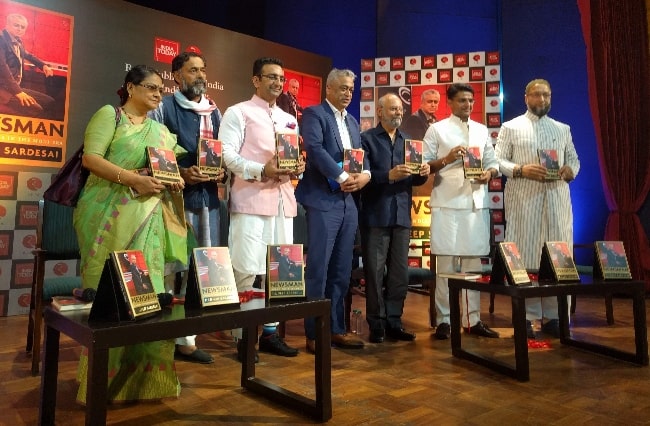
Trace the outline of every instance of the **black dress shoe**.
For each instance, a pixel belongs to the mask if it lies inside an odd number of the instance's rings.
[[[439,340],[445,340],[450,338],[450,325],[447,323],[441,323],[437,325],[434,337]]]
[[[409,332],[402,328],[392,328],[386,330],[386,335],[393,339],[404,341],[413,341],[416,337],[415,333]]]
[[[555,338],[559,338],[560,336],[559,321],[558,319],[552,319],[542,325],[541,329],[543,333],[550,335]]]
[[[295,348],[288,346],[284,340],[280,337],[278,333],[273,333],[269,335],[264,335],[260,336],[259,341],[259,351],[266,352],[280,356],[291,357],[298,356],[299,350]]]
[[[531,321],[527,320],[526,319],[526,324],[527,338],[530,339],[536,339],[536,336],[534,331],[532,325]]]
[[[482,321],[478,321],[473,327],[465,328],[465,332],[471,334],[491,338],[499,338],[499,333],[492,330],[484,323]]]
[[[385,334],[383,329],[378,329],[374,330],[370,331],[369,341],[372,343],[383,343]]]

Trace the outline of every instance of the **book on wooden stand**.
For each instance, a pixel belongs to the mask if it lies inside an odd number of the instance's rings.
[[[267,246],[267,270],[266,297],[267,301],[272,301],[282,299],[305,300],[306,296],[306,291],[304,277],[303,248],[303,244],[280,244]]]
[[[594,251],[594,278],[603,280],[614,279],[618,280],[623,279],[632,279],[630,270],[623,242],[621,241],[596,241]]]
[[[299,137],[297,133],[293,132],[276,132],[276,145],[277,167],[281,170],[288,170],[292,171],[297,169],[300,154]]]
[[[423,140],[406,139],[405,142],[404,160],[404,164],[410,168],[412,174],[419,174],[423,161]]]
[[[560,166],[559,167],[558,155],[557,150],[553,149],[538,149],[539,163],[547,169],[547,173],[545,179],[550,180],[560,180],[559,172]]]
[[[495,250],[490,280],[490,284],[502,285],[506,280],[509,285],[519,285],[530,284],[530,280],[517,245],[513,242],[500,242]]]
[[[207,138],[200,138],[197,151],[197,164],[201,173],[209,176],[215,179],[220,174],[223,166],[222,163],[222,143],[220,140]]]
[[[201,247],[193,249],[190,260],[188,280],[185,301],[186,308],[230,308],[239,306],[239,298],[228,248],[224,247]]]
[[[539,273],[539,282],[548,281],[561,283],[562,282],[581,282],[572,255],[571,251],[567,243],[563,241],[548,241],[544,243],[541,255]]]
[[[58,311],[62,312],[69,311],[80,310],[84,310],[91,309],[93,302],[86,301],[81,299],[74,296],[53,296],[52,299],[51,306]]]
[[[469,272],[455,272],[453,273],[436,273],[436,276],[439,277],[451,279],[470,280],[475,280],[481,278],[482,276],[481,274]]]
[[[120,321],[135,320],[155,315],[161,311],[159,300],[150,278],[148,269],[142,251],[137,250],[112,251],[105,263],[98,286],[97,293],[90,312],[89,321]]]
[[[474,179],[479,178],[483,173],[483,168],[480,147],[476,146],[470,146],[466,148],[466,153],[463,158],[463,165],[464,175],[465,179]]]
[[[182,182],[179,169],[177,164],[175,155],[173,150],[150,146],[146,148],[147,159],[150,175],[158,179],[165,184],[170,184]]]

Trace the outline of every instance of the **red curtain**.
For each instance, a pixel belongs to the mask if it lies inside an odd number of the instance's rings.
[[[604,235],[604,240],[620,240],[624,242],[633,278],[646,281],[646,289],[650,291],[650,244],[637,214],[647,197],[650,189],[650,60],[646,0],[613,1],[609,0],[577,0],[587,52],[587,62],[589,97],[596,137],[603,187],[610,212]]]

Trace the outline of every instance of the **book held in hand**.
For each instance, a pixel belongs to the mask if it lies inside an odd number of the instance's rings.
[[[215,178],[221,173],[222,167],[222,143],[220,140],[207,138],[200,138],[197,151],[197,164],[201,173],[209,176]]]
[[[200,247],[192,250],[192,255],[190,261],[187,289],[185,300],[185,306],[190,308],[225,307],[239,306],[239,298],[228,248],[224,247]]]
[[[343,164],[342,169],[349,173],[361,173],[363,170],[364,155],[365,153],[363,149],[344,149]]]
[[[182,182],[182,180],[173,150],[165,149],[157,147],[147,147],[146,150],[148,162],[148,166],[151,175],[166,184],[170,184]]]
[[[299,137],[297,133],[293,132],[276,132],[276,152],[278,164],[277,165],[280,170],[297,170],[300,153],[299,144]]]
[[[423,141],[419,140],[409,139],[405,139],[405,153],[404,164],[408,166],[411,170],[411,174],[419,174],[421,166],[423,162]]]
[[[594,277],[598,279],[632,279],[624,246],[622,241],[595,241],[594,270]]]
[[[540,164],[547,169],[547,173],[545,179],[550,180],[556,180],[560,179],[559,172],[559,164],[557,150],[553,149],[538,149],[538,155]]]
[[[571,251],[567,243],[563,241],[547,241],[544,244],[540,261],[539,276],[539,281],[570,282],[579,282],[580,280],[572,255]]]
[[[517,245],[513,242],[500,242],[495,252],[490,280],[490,284],[504,284],[504,275],[509,285],[516,285],[529,284],[530,280]]]
[[[141,250],[124,250],[111,252],[105,263],[99,283],[96,296],[92,306],[89,319],[95,321],[115,321],[134,320],[148,317],[161,311],[158,296],[154,288],[144,256]]]
[[[53,296],[52,299],[51,306],[58,311],[63,312],[67,311],[82,310],[86,310],[91,308],[93,303],[92,301],[88,302],[74,296]]]
[[[281,244],[279,245],[269,245],[267,255],[267,275],[266,296],[268,300],[285,299],[304,299],[306,295],[305,283],[304,279],[303,248],[302,244]]]
[[[466,148],[466,153],[463,158],[463,167],[465,179],[473,179],[480,178],[483,172],[483,168],[480,147],[476,146],[470,146]]]

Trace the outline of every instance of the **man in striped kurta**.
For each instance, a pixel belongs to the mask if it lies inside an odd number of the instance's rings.
[[[520,251],[526,268],[535,269],[539,267],[544,241],[566,241],[572,251],[573,245],[573,218],[569,184],[579,172],[580,164],[573,142],[569,126],[547,116],[551,103],[551,86],[546,80],[536,79],[527,84],[525,95],[526,113],[503,124],[499,133],[495,152],[503,175],[508,177],[504,192],[506,227],[505,239],[516,243]],[[529,338],[535,338],[531,322],[535,320],[543,320],[542,331],[559,337],[558,308],[556,297],[534,299],[526,299],[526,315]],[[559,180],[546,180],[546,167],[540,165],[539,149],[556,149],[559,165]]]

